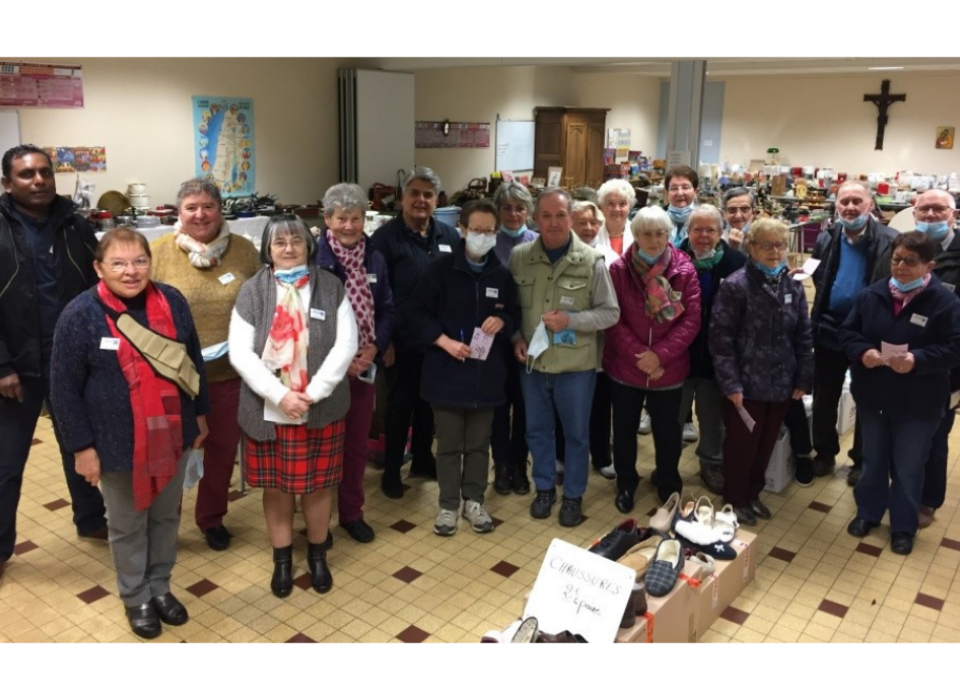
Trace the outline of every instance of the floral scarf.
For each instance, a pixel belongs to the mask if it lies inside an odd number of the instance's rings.
[[[357,321],[359,336],[359,347],[363,348],[373,344],[375,339],[375,306],[366,271],[365,258],[366,236],[362,237],[357,245],[352,248],[347,248],[341,245],[328,229],[326,239],[337,259],[347,273],[345,288]]]
[[[683,305],[680,301],[682,294],[673,290],[663,273],[669,265],[672,259],[671,250],[669,246],[651,266],[638,255],[638,249],[635,244],[631,260],[633,269],[640,276],[646,293],[645,310],[648,317],[655,318],[662,324],[680,317],[685,310]]]
[[[182,223],[178,220],[174,226],[175,241],[179,247],[187,253],[190,263],[196,268],[211,268],[219,266],[228,246],[230,233],[227,222],[223,221],[219,232],[216,238],[208,244],[201,243],[182,230]]]
[[[278,292],[278,300],[272,324],[262,356],[263,363],[268,369],[280,372],[279,377],[283,385],[296,392],[305,391],[309,380],[307,366],[308,326],[300,296],[299,289],[308,284],[310,279],[308,268],[304,267],[301,275],[284,276],[292,281],[277,278]]]

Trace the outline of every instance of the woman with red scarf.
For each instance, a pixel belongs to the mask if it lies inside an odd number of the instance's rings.
[[[317,245],[303,221],[292,215],[272,216],[263,233],[260,253],[266,266],[243,285],[232,315],[229,333],[230,360],[242,379],[239,413],[247,480],[254,487],[263,488],[264,512],[275,565],[270,587],[275,596],[283,598],[292,592],[292,545],[295,498],[300,494],[308,541],[308,563],[313,589],[322,594],[332,589],[333,577],[326,562],[332,490],[341,480],[344,454],[345,418],[350,405],[350,390],[346,375],[358,352],[357,327],[347,292],[337,277],[309,264]]]
[[[96,250],[94,266],[101,282],[66,306],[56,328],[51,366],[51,395],[64,448],[75,453],[77,472],[93,486],[100,485],[107,511],[109,540],[117,574],[118,586],[133,633],[151,639],[161,634],[161,624],[182,625],[189,619],[185,608],[170,591],[170,575],[176,560],[184,466],[190,447],[199,448],[207,434],[205,417],[210,409],[199,341],[186,299],[175,288],[151,281],[151,252],[145,237],[131,229],[121,228],[107,232]],[[125,315],[160,335],[182,344],[197,373],[189,393],[158,373],[137,348],[145,346],[138,336],[121,332]]]

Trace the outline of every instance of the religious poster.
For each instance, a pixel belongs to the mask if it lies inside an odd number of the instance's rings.
[[[954,144],[955,128],[953,127],[938,126],[936,129],[936,141],[935,143],[936,149],[952,149]]]
[[[49,156],[55,172],[61,173],[68,172],[105,172],[107,164],[105,147],[66,147],[62,146],[48,147],[42,148]]]
[[[25,107],[82,108],[84,104],[81,66],[75,65],[64,65],[0,62],[0,107]]]
[[[253,100],[249,98],[198,96],[192,96],[194,129],[192,137],[196,176],[216,182],[224,196],[247,196],[255,193],[255,151],[253,109]]]

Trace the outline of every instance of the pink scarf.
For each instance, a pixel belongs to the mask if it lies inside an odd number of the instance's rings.
[[[326,239],[336,257],[347,273],[345,288],[356,318],[359,335],[359,345],[361,349],[373,344],[375,339],[375,311],[374,302],[365,266],[365,256],[366,236],[364,235],[356,246],[349,248],[342,246],[328,229]]]
[[[682,293],[673,290],[663,273],[670,264],[672,257],[670,248],[668,246],[652,266],[646,263],[637,253],[636,247],[631,257],[632,268],[641,278],[646,292],[645,311],[648,317],[655,318],[662,324],[675,319],[682,315],[685,309],[681,301]]]

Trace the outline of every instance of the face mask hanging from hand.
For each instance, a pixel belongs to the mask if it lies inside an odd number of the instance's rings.
[[[549,348],[550,344],[549,336],[546,329],[543,321],[541,321],[535,330],[527,349],[526,369],[529,374],[532,370],[532,366],[535,360]]]

